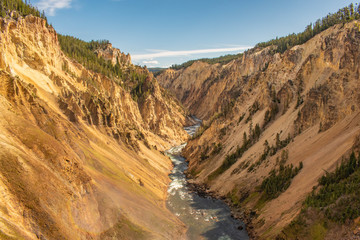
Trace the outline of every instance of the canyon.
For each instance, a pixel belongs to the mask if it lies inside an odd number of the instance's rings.
[[[195,61],[191,66],[163,71],[157,78],[161,85],[171,91],[191,113],[205,121],[194,138],[189,142],[184,151],[185,156],[189,161],[188,175],[193,183],[203,190],[219,198],[224,198],[232,205],[237,217],[248,219],[248,227],[254,238],[271,239],[281,236],[283,229],[299,215],[304,199],[318,186],[318,179],[326,173],[333,171],[354,149],[358,149],[360,128],[359,62],[360,58],[359,46],[360,42],[359,21],[335,25],[318,34],[303,44],[295,46],[282,53],[276,52],[276,46],[256,47],[245,52],[242,56],[227,63],[210,64],[205,61]],[[273,176],[285,168],[294,170],[293,179],[284,191],[274,197],[264,198],[262,182],[269,176]],[[356,226],[356,220],[343,227],[335,225],[327,233],[327,239],[350,239]]]
[[[360,171],[360,21],[350,19],[323,29],[300,44],[287,45],[283,52],[275,44],[259,44],[241,54],[226,57],[227,61],[201,60],[163,70],[154,76],[146,67],[133,65],[130,54],[124,53],[105,40],[86,42],[76,38],[59,34],[36,9],[32,9],[36,16],[3,9],[0,27],[0,239],[189,239],[201,237],[207,238],[262,239],[360,239],[360,217],[357,191],[346,192],[348,185],[357,188]],[[351,184],[342,185],[343,196],[335,198],[339,192],[332,192],[332,202],[315,207],[319,194],[347,181]],[[232,215],[225,204],[208,196],[223,200],[231,207]]]

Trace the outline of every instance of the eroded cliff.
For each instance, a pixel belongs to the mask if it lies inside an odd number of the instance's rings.
[[[185,154],[190,163],[189,175],[193,177],[194,182],[220,197],[224,197],[252,216],[250,227],[256,236],[263,238],[273,238],[298,215],[306,197],[318,183],[318,179],[326,172],[331,172],[354,147],[356,138],[360,132],[360,84],[359,80],[360,40],[359,23],[355,21],[349,23],[336,25],[317,35],[302,45],[296,46],[283,53],[276,53],[273,47],[253,49],[243,54],[243,56],[224,65],[198,62],[187,68],[179,70],[167,70],[158,77],[161,84],[172,91],[192,113],[205,120],[201,130],[185,149]],[[280,190],[274,190],[273,195],[265,196],[264,192],[269,186],[262,184],[265,178],[278,176],[287,170],[291,180],[282,179],[284,186],[279,183]],[[353,224],[349,222],[346,228],[334,228],[326,233],[329,239],[335,236],[351,237]]]
[[[166,209],[165,202],[169,180],[168,175],[172,166],[170,160],[159,152],[185,140],[187,136],[182,127],[185,120],[182,108],[159,87],[158,83],[146,69],[142,69],[131,64],[130,57],[123,54],[109,56],[109,61],[115,59],[124,63],[124,68],[143,72],[146,76],[146,82],[140,87],[152,89],[136,101],[130,92],[119,83],[108,77],[88,70],[78,63],[65,56],[61,50],[55,30],[47,25],[45,20],[31,16],[21,17],[16,15],[16,19],[10,17],[0,18],[0,130],[0,217],[0,238],[17,239],[160,239],[181,238],[185,230],[183,224]]]

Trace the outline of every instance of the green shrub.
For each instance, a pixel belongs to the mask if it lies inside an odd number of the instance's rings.
[[[21,0],[4,0],[0,1],[0,11],[1,17],[5,17],[7,11],[16,11],[19,15],[23,16],[32,15],[38,17],[40,17],[46,20],[46,16],[45,16],[44,12],[40,12],[37,8],[33,6],[26,1],[25,2]]]
[[[243,142],[241,147],[237,146],[237,148],[234,153],[230,154],[231,155],[226,155],[225,159],[220,167],[214,171],[214,172],[209,175],[208,180],[212,180],[214,179],[218,176],[223,173],[228,169],[235,163],[236,163],[239,158],[241,158],[244,153],[254,144],[258,141],[261,134],[261,129],[259,125],[257,123],[254,129],[252,128],[252,124],[250,124],[249,132],[250,132],[249,136],[250,136],[248,139],[246,132],[243,133]]]
[[[146,97],[153,92],[154,88],[151,82],[152,78],[149,72],[144,68],[137,66],[129,66],[125,68],[118,61],[114,66],[111,61],[108,61],[101,57],[98,57],[94,51],[109,44],[109,40],[102,40],[86,42],[74,37],[58,34],[58,38],[62,51],[69,57],[75,60],[88,69],[106,76],[113,80],[116,83],[129,90],[132,96],[135,101]]]
[[[319,179],[319,185],[323,187],[318,192],[314,191],[309,195],[305,201],[305,207],[314,207],[320,210],[324,211],[326,217],[331,220],[339,223],[343,223],[349,219],[354,219],[360,216],[360,174],[360,156],[358,160],[353,152],[347,161],[343,161],[340,166],[338,166],[334,172],[330,173],[326,172],[326,174]]]
[[[320,189],[314,188],[311,194],[304,200],[302,211],[283,231],[278,237],[280,239],[315,239],[316,235],[324,236],[326,229],[334,228],[340,225],[348,223],[352,220],[360,217],[360,159],[360,155],[357,160],[353,152],[348,159],[342,161],[341,165],[337,167],[335,171],[331,173],[326,172],[324,176],[319,179]]]
[[[228,54],[228,55],[217,57],[219,58],[204,58],[196,60],[191,60],[181,64],[180,65],[176,64],[172,65],[170,68],[175,70],[179,70],[183,68],[186,68],[190,66],[197,61],[199,61],[211,64],[215,64],[217,63],[224,64],[228,63],[233,60],[236,59],[240,58],[242,55],[243,54]]]
[[[335,13],[329,14],[325,17],[317,20],[314,24],[309,24],[303,32],[297,34],[293,33],[285,37],[278,38],[265,42],[259,43],[254,47],[258,47],[262,48],[270,46],[276,46],[276,52],[282,53],[294,46],[302,44],[306,42],[313,37],[323,31],[337,24],[342,23],[346,23],[351,21],[355,19],[360,19],[360,6],[355,6],[351,3],[349,6],[341,9]]]
[[[263,129],[265,129],[266,125],[271,122],[271,121],[275,119],[276,116],[279,111],[279,109],[277,103],[273,102],[272,102],[269,109],[267,110],[265,114],[264,119]]]
[[[271,171],[268,177],[264,179],[262,183],[260,188],[263,192],[265,199],[273,199],[277,197],[289,187],[293,178],[297,175],[302,168],[303,164],[301,163],[300,162],[299,167],[294,168],[292,164],[288,165],[285,166],[281,164],[278,170],[274,169]]]

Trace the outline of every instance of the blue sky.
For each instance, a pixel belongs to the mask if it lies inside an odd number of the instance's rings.
[[[206,57],[214,57],[241,52],[259,42],[286,35],[290,33],[303,31],[306,25],[328,14],[348,5],[354,1],[327,0],[240,0],[87,0],[30,0],[32,4],[45,11],[49,21],[59,33],[75,36],[86,41],[101,39],[107,39],[122,51],[132,55],[133,63],[150,67],[165,67],[175,64],[179,64],[188,60]]]

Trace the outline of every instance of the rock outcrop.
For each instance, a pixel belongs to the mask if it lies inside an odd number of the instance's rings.
[[[114,65],[118,64],[122,66],[126,66],[131,65],[131,58],[130,54],[126,54],[120,51],[120,49],[114,48],[113,47],[111,43],[109,43],[98,49],[94,52],[99,56],[97,57],[102,57],[106,60],[111,61],[112,64]]]
[[[152,90],[138,101],[134,101],[130,92],[111,79],[102,75],[88,70],[78,63],[66,57],[60,48],[55,30],[47,25],[45,20],[32,16],[0,19],[0,190],[0,238],[35,239],[175,239],[183,237],[185,227],[165,206],[171,161],[158,151],[182,142],[188,137],[182,128],[185,119],[184,112],[176,101],[169,97],[147,70],[138,69],[148,74],[147,83],[142,87],[151,86]],[[124,64],[124,68],[139,68],[131,64],[130,57],[108,46],[101,55],[111,61],[115,60]]]
[[[205,185],[217,196],[226,197],[246,211],[252,211],[252,231],[260,238],[274,238],[299,213],[302,203],[325,171],[332,171],[345,155],[352,149],[355,139],[360,133],[360,83],[359,79],[360,61],[360,41],[359,22],[353,22],[334,26],[317,35],[302,45],[296,46],[281,54],[274,51],[272,47],[247,51],[242,57],[224,65],[218,64],[211,65],[201,62],[196,62],[190,67],[179,70],[167,70],[158,77],[160,84],[174,93],[191,113],[205,120],[202,129],[197,138],[190,141],[185,150],[185,154],[190,163],[189,173],[196,184]],[[261,195],[258,187],[264,178],[268,176],[270,171],[278,167],[282,159],[285,164],[297,166],[302,162],[303,167],[293,180],[288,188],[277,197],[262,204],[257,204]],[[272,146],[276,149],[270,155],[267,149]]]

